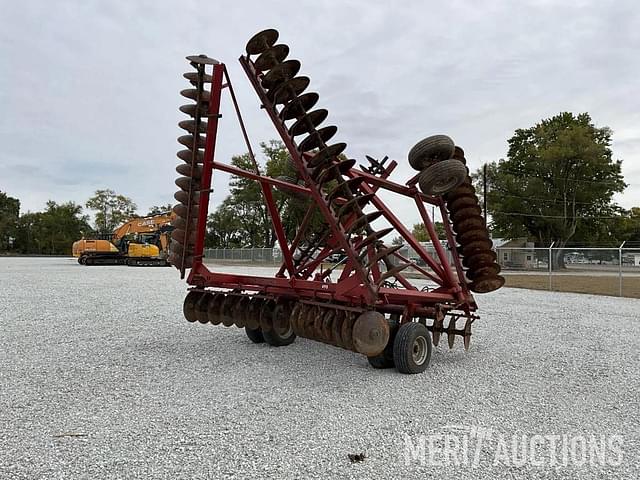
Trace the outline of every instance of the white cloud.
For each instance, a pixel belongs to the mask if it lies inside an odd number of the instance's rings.
[[[630,189],[617,199],[625,207],[640,205],[640,169],[634,165],[640,153],[637,129],[640,105],[636,90],[640,64],[633,60],[640,46],[638,9],[633,1],[605,2],[448,2],[444,5],[415,1],[186,2],[88,2],[60,0],[53,9],[48,2],[24,1],[5,5],[0,23],[0,51],[4,70],[0,78],[0,169],[0,189],[20,198],[24,209],[40,210],[47,199],[84,202],[94,189],[108,187],[135,198],[142,211],[152,204],[165,204],[172,200],[177,135],[185,54],[204,53],[227,62],[254,145],[276,136],[236,61],[250,35],[263,28],[275,27],[312,80],[311,88],[321,94],[320,106],[330,111],[329,122],[338,124],[340,138],[349,144],[348,154],[362,161],[364,154],[395,157],[400,164],[396,178],[403,181],[413,174],[406,162],[406,153],[418,139],[433,133],[448,133],[465,148],[472,168],[506,155],[506,142],[516,128],[525,128],[560,111],[590,112],[595,122],[614,129],[614,155],[625,160],[624,173]],[[245,150],[229,102],[225,102],[216,158],[224,160]],[[216,175],[213,203],[224,198],[226,175]],[[402,217],[408,224],[416,218]]]

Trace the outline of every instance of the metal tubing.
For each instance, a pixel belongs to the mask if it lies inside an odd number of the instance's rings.
[[[224,64],[215,64],[213,68],[207,131],[205,147],[199,204],[198,227],[194,249],[194,257],[193,266],[202,264],[202,257],[203,251],[209,200],[212,176],[212,167],[215,151],[222,85],[222,81],[224,68]],[[184,270],[184,261],[186,254],[183,257],[182,267]],[[196,164],[192,163],[192,169]]]

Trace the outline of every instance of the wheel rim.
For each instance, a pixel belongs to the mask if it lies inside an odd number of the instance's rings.
[[[413,341],[412,352],[412,356],[413,362],[417,365],[422,365],[426,361],[428,354],[428,348],[426,338],[423,336],[419,336]]]

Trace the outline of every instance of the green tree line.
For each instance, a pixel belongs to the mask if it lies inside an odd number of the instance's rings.
[[[20,213],[20,200],[0,191],[0,254],[20,254],[65,255],[70,254],[73,242],[83,237],[88,238],[101,234],[109,234],[119,225],[138,215],[136,205],[130,198],[108,189],[96,191],[92,197],[87,200],[84,206],[71,201],[60,203],[51,200],[47,202],[44,211]],[[166,212],[171,209],[171,205],[152,207],[147,215]],[[91,225],[89,215],[84,212],[84,208],[95,211],[95,223]]]

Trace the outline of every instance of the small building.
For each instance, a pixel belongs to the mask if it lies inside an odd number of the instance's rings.
[[[535,254],[534,243],[529,241],[525,238],[520,238],[509,240],[494,238],[493,240],[498,259],[498,263],[504,268],[519,269],[529,269],[537,267],[537,261]]]

